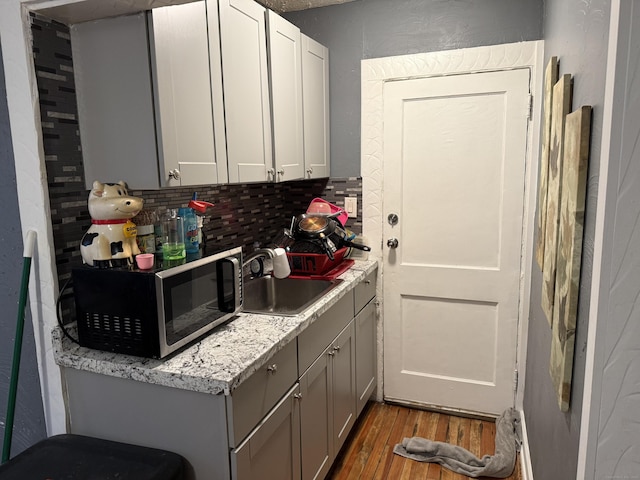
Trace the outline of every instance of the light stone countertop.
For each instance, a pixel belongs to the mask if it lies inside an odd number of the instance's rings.
[[[234,319],[216,328],[199,341],[164,359],[149,359],[95,350],[79,346],[64,336],[60,328],[56,327],[52,333],[55,362],[60,366],[175,388],[211,394],[229,394],[254,372],[264,365],[271,357],[311,324],[376,268],[376,260],[356,261],[351,268],[339,277],[343,282],[301,314],[296,316],[281,316],[241,313]],[[76,337],[75,328],[69,330]]]

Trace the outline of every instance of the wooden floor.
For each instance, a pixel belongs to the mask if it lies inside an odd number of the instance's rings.
[[[487,421],[459,417],[379,403],[369,402],[341,451],[326,479],[337,480],[353,479],[372,480],[462,480],[470,478],[453,472],[436,464],[419,462],[393,454],[393,447],[405,437],[419,436],[428,439],[442,441],[464,447],[479,457],[494,453],[495,443],[495,423]],[[521,480],[519,460],[517,458],[515,471],[507,480]]]

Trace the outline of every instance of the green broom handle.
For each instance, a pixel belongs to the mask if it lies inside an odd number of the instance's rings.
[[[25,312],[32,255],[36,236],[35,231],[31,230],[27,232],[24,248],[22,277],[16,328],[10,385],[3,444],[2,458],[1,465],[9,460],[10,455],[15,409],[21,354]]]

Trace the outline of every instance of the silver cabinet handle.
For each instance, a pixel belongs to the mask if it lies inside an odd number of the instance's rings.
[[[274,364],[268,366],[267,369],[268,372],[275,375],[277,372],[277,364],[274,363]]]
[[[283,168],[279,170],[278,169],[277,174],[281,176],[284,175],[285,171],[284,172],[284,168]]]
[[[179,180],[181,176],[180,171],[177,169],[173,169],[169,171],[168,175],[170,179]]]
[[[390,248],[394,249],[398,247],[399,243],[397,238],[391,238],[387,240],[387,246]]]
[[[334,346],[333,349],[334,352],[338,353],[340,350],[340,346]]]
[[[336,352],[332,350],[327,353],[329,356],[334,356]]]
[[[295,393],[294,395],[293,393],[293,398],[298,400],[302,399],[302,394],[300,393]]]

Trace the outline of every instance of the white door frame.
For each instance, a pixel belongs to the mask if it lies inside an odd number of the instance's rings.
[[[46,171],[45,166],[36,80],[31,51],[31,37],[26,0],[8,0],[0,2],[0,30],[2,34],[2,48],[10,123],[17,183],[17,190],[22,231],[24,235],[30,230],[36,231],[36,242],[29,284],[29,305],[32,319],[47,435],[51,435],[67,431],[60,369],[54,361],[51,332],[56,323],[56,300],[58,287]]]
[[[46,428],[48,436],[66,432],[66,416],[61,371],[54,359],[51,332],[57,324],[56,305],[58,286],[46,170],[45,165],[39,104],[35,71],[32,59],[29,11],[76,4],[95,12],[101,9],[104,16],[148,9],[166,4],[170,4],[172,0],[116,0],[108,2],[93,0],[0,0],[0,30],[2,34],[2,51],[16,178],[21,227],[24,236],[31,229],[37,233],[29,285],[29,304],[32,320]]]
[[[623,135],[624,125],[634,104],[630,100],[637,91],[637,86],[632,90],[630,86],[635,73],[629,60],[635,53],[630,46],[636,44],[640,35],[637,28],[637,4],[632,0],[612,0],[611,5],[608,44],[601,147],[599,164],[592,275],[585,367],[585,375],[576,478],[594,480],[600,469],[613,469],[622,472],[627,468],[633,468],[633,457],[626,458],[627,449],[635,444],[631,431],[623,431],[625,426],[620,424],[621,412],[630,419],[635,413],[634,404],[624,405],[625,395],[616,396],[604,394],[605,370],[607,379],[614,379],[618,386],[624,384],[633,385],[638,372],[630,368],[631,362],[621,352],[629,348],[629,342],[614,342],[610,339],[631,332],[633,321],[624,326],[628,318],[615,312],[620,304],[638,305],[637,288],[628,288],[622,294],[616,285],[625,271],[631,271],[638,263],[627,265],[618,272],[615,262],[618,252],[630,248],[626,241],[631,239],[632,231],[614,227],[619,215],[626,213],[625,206],[629,204],[629,191],[618,191],[623,180],[634,181],[625,174],[625,161],[634,161],[637,155],[627,159],[628,152],[633,152],[634,135]],[[621,206],[618,202],[620,197],[625,197]],[[613,437],[610,430],[621,435]]]
[[[363,184],[363,234],[370,239],[380,239],[380,243],[371,243],[371,255],[379,262],[377,299],[383,299],[382,292],[384,284],[383,239],[383,161],[383,87],[385,82],[400,79],[491,71],[514,68],[530,68],[533,99],[533,115],[528,134],[528,145],[526,163],[521,272],[517,362],[520,375],[515,402],[516,409],[522,410],[524,386],[524,368],[526,356],[529,304],[534,232],[540,134],[540,115],[542,111],[543,40],[519,43],[363,60],[361,78],[362,111],[361,122],[361,172]],[[380,304],[378,331],[378,401],[383,398],[383,308]]]

